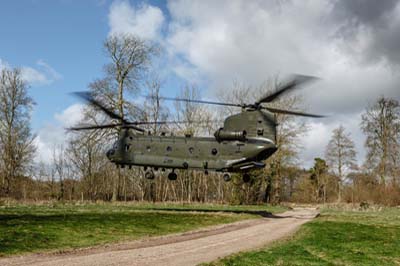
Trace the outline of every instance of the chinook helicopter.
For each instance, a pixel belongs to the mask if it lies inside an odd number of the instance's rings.
[[[143,166],[145,170],[145,178],[150,179],[155,179],[155,171],[169,169],[168,180],[177,180],[176,169],[191,169],[204,171],[207,175],[209,171],[222,172],[224,181],[230,181],[232,172],[242,173],[243,182],[250,182],[250,173],[252,169],[265,167],[264,161],[277,150],[276,139],[276,129],[277,125],[275,114],[281,114],[320,118],[325,116],[275,108],[264,105],[272,102],[284,94],[316,79],[315,77],[296,75],[287,82],[277,87],[275,91],[262,97],[254,103],[232,103],[208,101],[179,98],[159,97],[159,99],[203,104],[207,104],[242,108],[240,112],[230,116],[225,119],[223,126],[216,131],[213,137],[194,137],[190,135],[180,136],[153,135],[147,134],[141,125],[175,123],[173,122],[153,122],[137,121],[129,122],[97,100],[89,92],[78,92],[76,95],[101,110],[112,119],[118,121],[117,123],[101,125],[79,126],[68,128],[72,130],[90,130],[116,128],[120,128],[118,139],[106,153],[107,158],[119,167]]]

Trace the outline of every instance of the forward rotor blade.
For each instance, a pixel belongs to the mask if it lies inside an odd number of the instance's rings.
[[[118,127],[125,128],[129,128],[134,129],[141,132],[144,132],[145,130],[141,128],[134,125],[124,124],[107,124],[105,125],[96,125],[80,126],[67,128],[67,130],[79,131],[82,130],[88,130],[105,129]]]
[[[124,128],[129,128],[134,129],[141,132],[144,132],[145,130],[139,127],[136,126],[139,125],[151,125],[158,124],[156,125],[173,124],[193,123],[198,124],[196,123],[217,122],[221,122],[219,121],[136,121],[134,122],[129,122],[122,124],[123,123],[115,124],[93,125],[85,125],[67,128],[69,130],[77,131],[84,130],[106,129],[111,128],[119,127]]]
[[[283,94],[287,93],[293,90],[299,86],[299,85],[303,85],[310,82],[315,81],[318,79],[317,77],[301,75],[294,75],[289,81],[278,87],[276,91],[270,94],[268,94],[262,98],[257,101],[256,104],[272,102],[278,98]]]
[[[227,106],[240,107],[244,106],[241,104],[229,103],[219,102],[209,101],[199,100],[195,100],[182,98],[164,97],[156,97],[159,99],[163,100],[174,101],[187,102],[196,103],[207,104],[216,105]],[[151,96],[144,96],[147,98],[156,98]]]
[[[116,119],[124,123],[128,122],[122,118],[122,117],[103,105],[102,103],[94,99],[91,93],[89,92],[75,92],[73,94],[89,103],[90,103],[95,106],[102,110],[105,113],[111,118],[114,119]]]
[[[263,106],[262,108],[267,110],[273,113],[278,113],[291,115],[302,116],[308,117],[321,118],[326,117],[323,115],[312,114],[301,112],[291,111],[287,110],[277,109],[278,108],[265,107]]]
[[[80,130],[86,130],[103,129],[112,128],[123,125],[121,124],[106,124],[104,125],[95,125],[79,126],[67,128],[69,130],[79,131]]]

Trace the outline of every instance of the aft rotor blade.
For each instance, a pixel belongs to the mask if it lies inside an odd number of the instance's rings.
[[[158,124],[156,125],[173,124],[181,124],[192,123],[197,124],[211,122],[222,122],[218,120],[212,120],[210,121],[144,121],[128,122],[127,125],[132,125],[130,124],[137,125],[151,125]]]
[[[124,124],[120,127],[124,128],[128,128],[136,130],[140,132],[145,132],[145,130],[141,128],[131,124]]]
[[[107,114],[110,118],[119,120],[124,123],[128,122],[122,118],[122,117],[103,105],[102,103],[93,98],[92,94],[89,92],[74,92],[76,93],[72,93],[75,95],[89,103],[90,103],[95,106],[102,110],[103,112]]]
[[[196,100],[182,98],[164,97],[160,97],[144,96],[147,98],[157,98],[161,100],[175,101],[186,102],[196,103],[205,104],[217,105],[226,106],[241,107],[244,105],[240,104],[231,103],[217,102],[212,101]]]
[[[263,97],[256,102],[257,104],[264,103],[272,102],[278,98],[283,94],[287,93],[293,90],[299,86],[299,85],[303,85],[307,83],[309,83],[318,79],[317,77],[301,75],[294,75],[289,82],[287,82],[282,85],[278,87],[276,91]]]
[[[262,108],[274,113],[278,113],[291,115],[302,116],[308,117],[321,118],[326,117],[323,115],[313,114],[301,112],[285,110],[281,109],[273,108],[269,107],[265,107],[263,106]]]

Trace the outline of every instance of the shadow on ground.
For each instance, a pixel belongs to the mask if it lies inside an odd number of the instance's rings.
[[[221,212],[225,213],[246,214],[257,215],[266,218],[274,218],[278,219],[283,218],[288,218],[288,216],[282,217],[284,216],[275,215],[271,213],[266,211],[248,210],[231,210],[205,209],[201,208],[197,209],[190,209],[170,208],[150,208],[150,210],[159,211],[164,211],[185,212],[193,212],[214,213],[221,213]]]

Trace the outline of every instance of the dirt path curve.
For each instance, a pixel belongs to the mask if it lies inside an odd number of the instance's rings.
[[[87,249],[61,254],[38,254],[12,257],[0,259],[0,265],[4,266],[13,265],[29,265],[40,266],[63,265],[67,266],[84,265],[94,265],[98,266],[109,265],[170,265],[183,266],[196,265],[203,262],[208,262],[241,251],[257,248],[294,233],[301,225],[309,221],[318,215],[318,210],[310,208],[299,208],[274,216],[235,223],[176,235],[148,239],[104,247]]]

